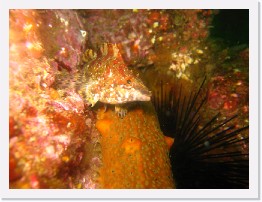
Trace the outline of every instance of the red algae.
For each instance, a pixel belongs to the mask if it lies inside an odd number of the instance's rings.
[[[100,163],[98,155],[94,153],[95,147],[94,142],[98,141],[99,135],[94,126],[95,117],[93,112],[86,107],[82,98],[72,89],[58,89],[54,82],[59,76],[59,65],[54,58],[71,67],[72,74],[76,69],[77,62],[76,58],[80,55],[81,46],[84,39],[78,31],[79,25],[75,15],[71,11],[69,16],[58,10],[39,11],[31,10],[10,10],[10,34],[9,97],[10,101],[9,110],[9,174],[10,188],[95,188],[96,184],[92,179],[92,175],[96,170]],[[75,42],[70,45],[70,55],[66,56],[61,50],[68,51],[67,46],[70,38]],[[67,30],[68,23],[74,24],[68,28],[71,32]],[[56,40],[61,35],[60,40]]]
[[[85,18],[84,19],[83,23],[86,27],[89,34],[91,47],[93,48],[105,42],[120,44],[120,50],[127,65],[135,68],[139,67],[143,67],[154,64],[157,57],[160,51],[156,51],[160,45],[170,49],[187,45],[189,49],[196,46],[209,36],[209,27],[215,11],[213,10],[202,10],[198,9],[186,10],[160,10],[130,9],[128,10],[96,10],[80,11],[79,15]]]
[[[164,136],[159,127],[158,121],[151,103],[146,102],[144,103],[140,103],[130,111],[127,114],[122,120],[109,108],[105,113],[102,108],[98,113],[98,119],[96,123],[96,127],[101,134],[101,148],[103,165],[99,171],[98,181],[101,188],[174,188],[175,186],[173,181],[169,158],[169,149]]]

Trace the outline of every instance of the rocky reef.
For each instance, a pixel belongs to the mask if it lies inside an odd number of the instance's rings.
[[[114,105],[104,105],[104,99],[94,99],[97,93],[102,97],[103,88],[111,89],[103,79],[98,81],[99,90],[92,88],[89,84],[99,68],[106,63],[106,75],[110,77],[110,66],[121,64],[125,69],[114,69],[123,89],[131,89],[131,83],[134,79],[143,81],[143,91],[148,97],[153,91],[156,99],[178,97],[180,88],[187,98],[191,92],[196,92],[202,81],[206,77],[203,93],[199,93],[200,97],[207,97],[205,105],[198,111],[200,116],[199,129],[218,113],[222,114],[217,120],[224,121],[238,113],[238,117],[230,122],[238,129],[248,126],[248,75],[249,55],[248,44],[239,44],[229,47],[220,39],[214,39],[209,36],[213,18],[219,14],[219,10],[144,10],[130,9],[128,10],[10,10],[9,55],[9,177],[9,188],[171,188],[176,188],[176,182],[170,161],[169,149],[175,140],[166,136],[173,136],[164,132],[159,125],[160,118],[154,108],[164,107],[160,102],[154,102],[154,107],[147,98],[138,102],[137,96],[130,103],[126,116],[120,117],[113,111]],[[248,130],[242,130],[234,136],[240,141],[229,149],[221,147],[220,150],[231,151],[240,151],[244,154],[248,154],[248,139]],[[110,51],[102,57],[94,53],[104,52],[103,44],[113,44],[119,51],[114,58],[114,51]],[[112,88],[114,93],[119,95],[119,88]],[[128,72],[129,77],[122,76],[122,71]],[[93,93],[91,99],[86,89]],[[94,64],[91,58],[98,56]],[[164,111],[169,117],[170,110]],[[100,78],[105,74],[99,74]],[[113,75],[111,81],[115,80]]]

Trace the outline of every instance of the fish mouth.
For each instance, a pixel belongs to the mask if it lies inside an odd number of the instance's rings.
[[[150,91],[146,90],[147,91],[143,90],[145,91],[139,91],[139,93],[137,97],[138,100],[141,101],[150,101],[151,99],[152,93]]]
[[[152,93],[144,87],[143,89],[139,88],[141,89],[135,89],[135,96],[134,94],[135,100],[140,101],[150,101],[151,99]]]
[[[151,91],[148,90],[147,87],[146,88],[143,84],[139,84],[135,86],[134,85],[135,94],[136,94],[135,96],[137,101],[150,101],[151,99],[152,94]]]
[[[150,101],[151,99],[151,97],[146,95],[141,95],[138,99],[138,101]]]

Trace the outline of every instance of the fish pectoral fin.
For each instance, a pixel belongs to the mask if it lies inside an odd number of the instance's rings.
[[[115,112],[120,118],[124,118],[127,114],[128,111],[127,108],[124,107],[119,105],[115,105]]]
[[[104,106],[104,114],[107,110],[107,104],[104,104],[103,108]]]

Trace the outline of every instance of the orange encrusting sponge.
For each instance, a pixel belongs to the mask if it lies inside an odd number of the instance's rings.
[[[100,188],[175,188],[173,180],[169,158],[169,153],[168,146],[160,129],[157,118],[155,114],[153,106],[150,102],[140,103],[135,109],[129,111],[123,119],[119,118],[113,111],[109,109],[105,112],[98,112],[98,119],[96,126],[102,136],[101,141],[102,158],[103,164],[99,171],[98,183],[100,184]]]

